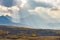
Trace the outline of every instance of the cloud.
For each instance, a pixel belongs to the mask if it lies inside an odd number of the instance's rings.
[[[48,2],[49,3],[54,1],[56,0],[34,0],[37,2]]]
[[[48,21],[45,23],[59,23],[60,21],[59,22],[60,18],[60,9],[57,9],[57,10],[53,8],[49,8],[39,7],[34,8],[36,9],[28,10],[30,13],[31,14],[37,15],[41,17],[46,20]],[[53,9],[55,10],[52,10]]]
[[[27,10],[29,11],[31,15],[37,15],[42,18],[46,21],[48,21],[45,23],[52,22],[56,22],[56,20],[53,20],[51,16],[50,18],[50,15],[47,13],[50,13],[50,9],[42,7],[37,7],[33,10]]]
[[[19,11],[21,9],[17,6],[11,6],[13,7],[8,7],[8,10],[15,10]]]
[[[36,7],[36,8],[32,10],[28,10],[30,13],[31,11],[31,14],[38,14],[39,15],[43,14],[48,13],[50,9],[41,7]],[[33,12],[34,12],[35,13],[33,13]]]
[[[2,9],[5,12],[6,12],[5,15],[8,15],[9,14],[9,16],[12,16],[10,15],[12,12],[9,11],[10,9],[11,11],[17,11],[18,12],[19,10],[24,7],[25,4],[26,4],[27,2],[29,2],[28,4],[31,6],[32,5],[33,6],[33,9],[35,7],[35,9],[34,10],[29,10],[29,11],[36,11],[36,12],[39,12],[41,10],[47,13],[48,15],[51,16],[52,18],[56,18],[56,17],[59,18],[60,17],[59,15],[59,9],[60,7],[59,6],[54,6],[54,7],[50,4],[49,3],[53,3],[55,5],[54,2],[56,3],[56,5],[58,4],[54,0],[53,1],[51,0],[50,1],[47,0],[44,1],[44,0],[36,0],[36,2],[34,0],[33,1],[32,0],[29,0],[29,1],[26,0],[15,0],[17,4],[18,5],[12,6],[12,7],[5,7],[5,6],[2,6],[0,5],[0,9]],[[22,2],[21,5],[19,4],[20,1]],[[56,7],[55,9],[54,7]],[[54,15],[52,15],[53,13]],[[46,2],[49,2],[49,3]],[[36,13],[39,14],[39,13]],[[41,1],[39,2],[39,1]],[[33,5],[33,4],[35,4]],[[54,2],[53,1],[54,1]],[[14,3],[13,3],[14,4]],[[30,3],[30,4],[29,3]],[[36,7],[35,6],[36,6]],[[51,8],[50,8],[51,7]]]
[[[19,13],[20,9],[22,9],[24,7],[27,2],[26,0],[15,0],[13,3],[13,6],[8,7],[1,4],[0,7],[1,11],[0,9],[0,16],[3,16],[1,15],[6,16],[7,15],[11,17],[11,19],[9,19],[13,22],[18,23],[20,22],[20,18],[21,18],[19,14],[21,13]],[[16,6],[14,3],[16,1]],[[20,1],[22,2],[20,5]],[[15,5],[15,6],[14,7],[14,5]]]
[[[0,5],[0,10],[8,11],[8,8],[4,6]]]
[[[21,0],[22,2],[21,7],[25,7],[24,6],[27,2],[27,0]]]
[[[3,16],[9,15],[7,16],[11,16],[11,13],[9,12],[7,7],[0,5],[0,16],[5,15]]]
[[[34,0],[37,2],[42,2],[53,5],[53,7],[59,7],[60,9],[59,5],[60,7],[60,0]]]
[[[58,3],[60,0],[34,0],[37,2],[41,2],[52,3]]]
[[[32,28],[53,28],[49,26],[48,23],[54,23],[55,22],[56,23],[60,22],[59,19],[60,21],[59,17],[60,19],[59,12],[60,14],[59,10],[60,12],[60,7],[58,2],[56,2],[53,0],[38,0],[40,1],[36,0],[37,1],[33,0],[14,0],[13,3],[13,5],[9,7],[7,7],[1,4],[0,7],[0,16],[4,15],[5,17],[7,15],[11,17],[11,19],[8,19],[15,23],[20,23],[25,24],[31,26],[32,26]],[[53,1],[54,1],[54,2],[53,3]],[[58,18],[58,19],[57,20],[57,18]],[[56,24],[54,24],[54,25],[55,25]],[[43,26],[44,27],[42,27],[42,26]]]
[[[13,7],[7,7],[0,5],[0,16],[6,16],[6,15],[10,16],[12,19],[10,19],[12,21],[12,20],[19,20],[15,18],[19,18],[19,16],[17,15],[18,14],[17,12],[18,12],[18,10],[20,10],[17,6],[13,6]],[[18,17],[17,17],[18,16]],[[14,22],[14,21],[13,22]]]
[[[34,0],[28,0],[28,4],[31,8],[32,9],[36,8],[37,7],[42,7],[49,8],[53,7],[53,5],[49,3],[42,1],[38,2]]]
[[[30,12],[36,12],[36,14],[40,15],[42,13],[37,13],[43,11],[44,12],[52,18],[60,18],[59,13],[60,15],[60,9],[54,8],[48,8],[40,7],[36,7],[36,8],[32,10],[27,10]]]
[[[27,0],[15,0],[17,6],[18,4],[20,8],[21,6],[21,8],[24,7],[27,2]],[[13,4],[15,4],[14,2]]]

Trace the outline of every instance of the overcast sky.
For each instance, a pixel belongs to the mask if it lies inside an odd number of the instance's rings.
[[[0,0],[0,18],[2,16],[6,17],[8,14],[9,17],[8,18],[11,22],[21,24],[21,23],[30,27],[31,28],[37,28],[50,29],[60,29],[60,0]],[[12,18],[9,18],[10,17]],[[7,22],[7,24],[8,24],[8,23]]]

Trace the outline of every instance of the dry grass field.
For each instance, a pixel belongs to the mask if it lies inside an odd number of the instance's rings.
[[[56,30],[44,29],[33,29],[27,28],[17,27],[13,26],[15,27],[11,26],[6,26],[0,25],[0,40],[60,40],[60,30]]]
[[[11,39],[6,38],[0,39],[1,40],[60,40],[60,36],[41,36],[39,37],[27,37],[25,38],[21,37],[23,38],[13,39],[15,38]]]

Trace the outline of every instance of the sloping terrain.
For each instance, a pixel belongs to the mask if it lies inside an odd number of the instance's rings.
[[[42,37],[42,39],[44,38],[53,37],[51,38],[57,37],[55,38],[60,38],[60,30],[56,30],[44,29],[34,29],[22,27],[12,26],[0,25],[0,38],[4,38],[13,39],[26,38],[33,39],[38,37],[38,39]]]

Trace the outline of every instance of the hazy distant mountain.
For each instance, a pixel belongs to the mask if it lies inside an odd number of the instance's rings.
[[[0,16],[0,24],[12,24],[14,22],[12,22],[7,18],[11,18],[8,16]]]
[[[23,25],[24,27],[24,24],[20,23],[15,23],[10,20],[11,17],[7,16],[0,16],[0,25]]]

